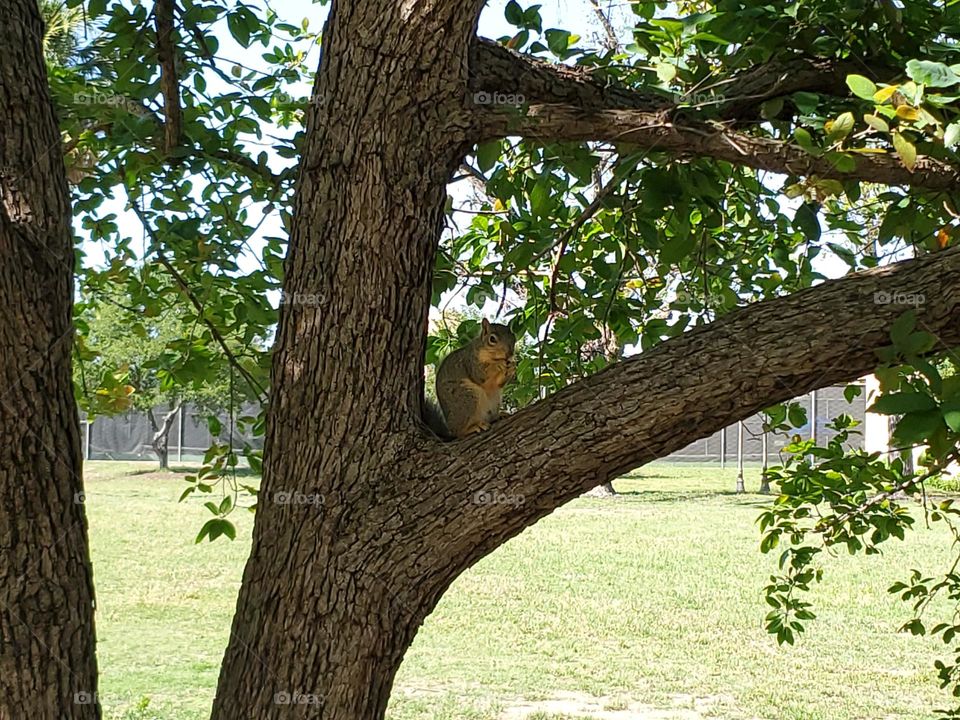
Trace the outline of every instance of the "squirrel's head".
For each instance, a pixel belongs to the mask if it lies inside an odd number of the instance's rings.
[[[491,322],[483,318],[480,339],[481,347],[487,356],[493,359],[508,359],[513,357],[516,340],[515,336],[506,325]]]

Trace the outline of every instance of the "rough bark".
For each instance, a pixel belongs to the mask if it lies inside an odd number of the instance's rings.
[[[93,591],[81,481],[82,460],[79,418],[73,395],[70,365],[72,342],[73,251],[70,208],[58,127],[49,95],[41,47],[42,27],[36,0],[6,0],[0,4],[0,200],[0,476],[0,719],[99,719],[93,619]]]
[[[488,108],[476,113],[482,139],[517,136],[548,141],[602,140],[628,144],[681,157],[707,157],[757,169],[793,176],[815,176],[832,179],[857,179],[889,185],[905,185],[936,190],[953,190],[960,182],[960,168],[932,158],[920,158],[910,171],[894,155],[846,153],[853,162],[852,169],[841,168],[834,158],[810,154],[802,148],[787,142],[731,130],[722,124],[675,120],[669,111],[623,110],[589,111],[566,105],[532,105],[525,114]]]
[[[176,64],[176,47],[174,41],[174,22],[175,0],[157,0],[154,6],[157,57],[160,68],[160,86],[164,100],[164,148],[167,154],[179,145],[182,132],[182,115],[179,82]]]
[[[651,111],[666,110],[677,105],[677,99],[658,93],[639,90],[611,82],[601,69],[590,69],[546,61],[516,52],[486,38],[476,38],[471,47],[470,87],[474,91],[522,94],[527,102],[569,105],[592,111],[619,109],[633,109]],[[741,120],[756,118],[758,106],[767,100],[800,91],[810,91],[842,97],[850,96],[846,80],[849,74],[865,74],[878,81],[899,77],[902,71],[879,62],[862,59],[844,60],[796,57],[785,61],[772,62],[718,78],[709,84],[721,118]]]
[[[422,399],[422,369],[434,255],[442,225],[447,182],[469,148],[466,85],[467,50],[481,3],[446,0],[365,0],[334,3],[324,32],[324,49],[313,95],[326,101],[312,106],[308,121],[285,271],[285,295],[310,294],[317,304],[284,303],[274,353],[264,455],[264,470],[253,541],[213,710],[213,719],[310,717],[367,720],[382,717],[399,662],[432,603],[424,603],[408,579],[417,564],[415,539],[404,534],[393,472],[405,468],[417,445],[429,443],[417,420]]]

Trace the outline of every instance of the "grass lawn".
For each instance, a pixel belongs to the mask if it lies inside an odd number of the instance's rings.
[[[882,557],[838,557],[830,562],[825,581],[813,596],[819,616],[796,647],[781,648],[761,629],[765,611],[761,589],[776,560],[759,554],[755,519],[766,498],[758,495],[735,496],[733,470],[652,465],[616,483],[621,498],[576,500],[498,550],[456,581],[420,632],[399,673],[388,715],[391,720],[580,720],[697,720],[703,718],[800,720],[927,719],[949,699],[936,688],[932,664],[940,643],[897,633],[905,608],[884,589],[913,569],[942,570],[950,553],[947,533],[921,529],[890,545]],[[97,595],[101,697],[108,720],[192,720],[207,718],[250,539],[253,515],[240,515],[237,540],[194,545],[193,539],[208,514],[199,498],[176,503],[184,484],[177,474],[155,474],[146,463],[88,462],[86,492]],[[758,470],[747,476],[748,489],[758,487]]]

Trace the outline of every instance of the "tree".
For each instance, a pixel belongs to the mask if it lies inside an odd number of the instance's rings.
[[[615,477],[775,403],[871,371],[906,298],[919,298],[915,319],[942,349],[960,343],[960,253],[952,248],[958,111],[953,97],[957,9],[918,3],[839,7],[832,1],[694,3],[682,18],[655,17],[656,5],[637,2],[633,45],[622,52],[580,49],[573,33],[543,26],[537,8],[508,3],[505,17],[518,31],[499,43],[475,37],[481,2],[371,0],[334,2],[323,33],[323,51],[310,98],[293,98],[285,89],[311,74],[291,42],[310,47],[318,34],[249,8],[158,0],[151,12],[141,4],[91,2],[118,61],[91,86],[111,102],[88,102],[92,88],[71,77],[54,84],[67,134],[99,158],[98,169],[78,184],[75,207],[91,237],[112,248],[105,269],[83,271],[90,287],[130,282],[133,267],[149,258],[160,270],[138,286],[142,308],[155,307],[174,294],[195,309],[206,343],[251,342],[274,318],[265,294],[282,286],[254,537],[212,716],[382,718],[397,669],[420,624],[463,570],[565,502]],[[442,292],[464,283],[477,304],[510,290],[523,300],[511,319],[541,343],[535,387],[555,390],[477,437],[446,444],[429,434],[420,419],[428,310]],[[449,180],[463,170],[483,182],[492,200],[463,233],[443,234]],[[566,379],[585,363],[577,349],[606,330],[643,351],[567,386]],[[227,73],[211,25],[223,18],[240,46],[263,44],[270,73],[236,63]],[[101,206],[111,192],[126,196],[149,240],[141,258]],[[237,263],[259,226],[249,208],[279,213],[289,237],[266,236],[254,271]],[[296,161],[278,171],[247,147],[269,120],[294,133],[272,141],[278,157]],[[913,260],[885,265],[862,251],[870,233],[893,255],[905,245],[927,251]],[[825,282],[813,262],[822,251],[849,264],[849,276]],[[235,370],[255,390],[265,354],[232,358]],[[889,185],[877,203],[861,203],[863,182]],[[782,189],[761,181],[758,170],[788,176]],[[231,88],[220,94],[205,83],[210,72]],[[600,176],[600,189],[591,201],[582,191]],[[781,206],[781,191],[799,207]]]
[[[94,595],[81,482],[82,458],[77,408],[73,396],[70,363],[73,335],[71,316],[74,259],[69,200],[58,127],[50,98],[42,51],[43,28],[35,0],[11,0],[0,5],[0,119],[4,129],[0,144],[0,370],[4,390],[0,396],[0,679],[0,715],[7,717],[68,718],[99,718],[93,618]]]
[[[39,8],[45,29],[43,37],[43,47],[45,59],[50,65],[59,66],[66,65],[76,58],[79,48],[78,35],[83,23],[83,13],[81,7],[68,7],[66,0],[39,0]]]
[[[169,467],[169,433],[183,406],[189,404],[215,417],[225,409],[239,405],[249,398],[239,389],[236,393],[230,380],[231,368],[221,353],[211,353],[206,345],[193,343],[191,335],[197,321],[176,304],[157,317],[147,317],[137,308],[123,304],[124,298],[113,297],[85,306],[83,310],[84,338],[81,351],[77,353],[74,374],[81,404],[91,418],[97,414],[115,414],[133,409],[145,415],[153,431],[151,446],[163,471]]]

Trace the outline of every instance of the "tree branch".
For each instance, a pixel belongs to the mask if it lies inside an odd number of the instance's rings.
[[[852,170],[841,170],[833,159],[810,154],[801,148],[783,141],[750,135],[732,130],[718,123],[675,122],[667,112],[649,112],[637,110],[613,110],[586,112],[567,105],[534,105],[525,115],[487,108],[479,116],[481,140],[510,136],[520,136],[552,142],[598,140],[627,143],[653,151],[664,152],[683,157],[708,157],[758,169],[783,174],[838,179],[856,179],[890,185],[904,185],[939,190],[954,189],[960,182],[960,168],[931,158],[920,158],[912,172],[903,166],[899,159],[889,154],[846,153],[855,162]]]
[[[431,452],[444,454],[444,476],[417,479],[431,486],[430,492],[421,492],[420,521],[429,526],[433,518],[444,517],[442,556],[434,558],[444,578],[448,571],[458,572],[569,500],[610,479],[680,449],[770,405],[835,383],[851,381],[871,371],[879,364],[874,350],[890,344],[888,332],[893,321],[908,309],[915,308],[918,328],[936,336],[942,349],[960,345],[960,248],[830,281],[785,297],[753,304],[610,367],[508,417],[483,434],[461,441],[437,445]],[[908,295],[920,303],[912,307],[883,301]],[[422,466],[436,469],[439,463],[427,461]]]
[[[471,92],[496,92],[522,94],[527,102],[538,104],[566,104],[593,111],[612,109],[662,110],[674,107],[674,99],[664,94],[629,88],[612,79],[603,68],[587,68],[555,63],[516,52],[486,38],[476,38],[470,49],[470,73]],[[895,77],[903,71],[874,61],[816,59],[797,57],[788,60],[773,62],[716,79],[707,86],[697,89],[700,94],[712,93],[717,99],[720,116],[727,119],[746,119],[756,117],[756,109],[766,100],[800,91],[815,91],[840,97],[849,96],[846,78],[849,74],[863,74],[880,81]]]
[[[161,70],[160,86],[164,101],[164,146],[167,153],[179,145],[182,133],[182,114],[179,83],[176,65],[176,49],[173,41],[175,0],[156,0],[154,11],[155,17],[158,62]]]
[[[256,393],[261,402],[267,402],[267,393],[265,389],[241,363],[230,349],[218,328],[205,316],[204,307],[183,276],[168,259],[162,249],[162,243],[140,208],[136,203],[132,203],[132,207],[150,238],[159,261],[173,277],[196,310],[200,319],[208,328],[230,363],[241,375]]]
[[[515,52],[493,41],[478,37],[470,46],[470,88],[472,92],[492,92],[522,94],[527,102],[567,103],[585,108],[608,108],[658,110],[670,104],[670,100],[662,94],[643,92],[623,87],[604,77],[601,71],[549,62]]]

